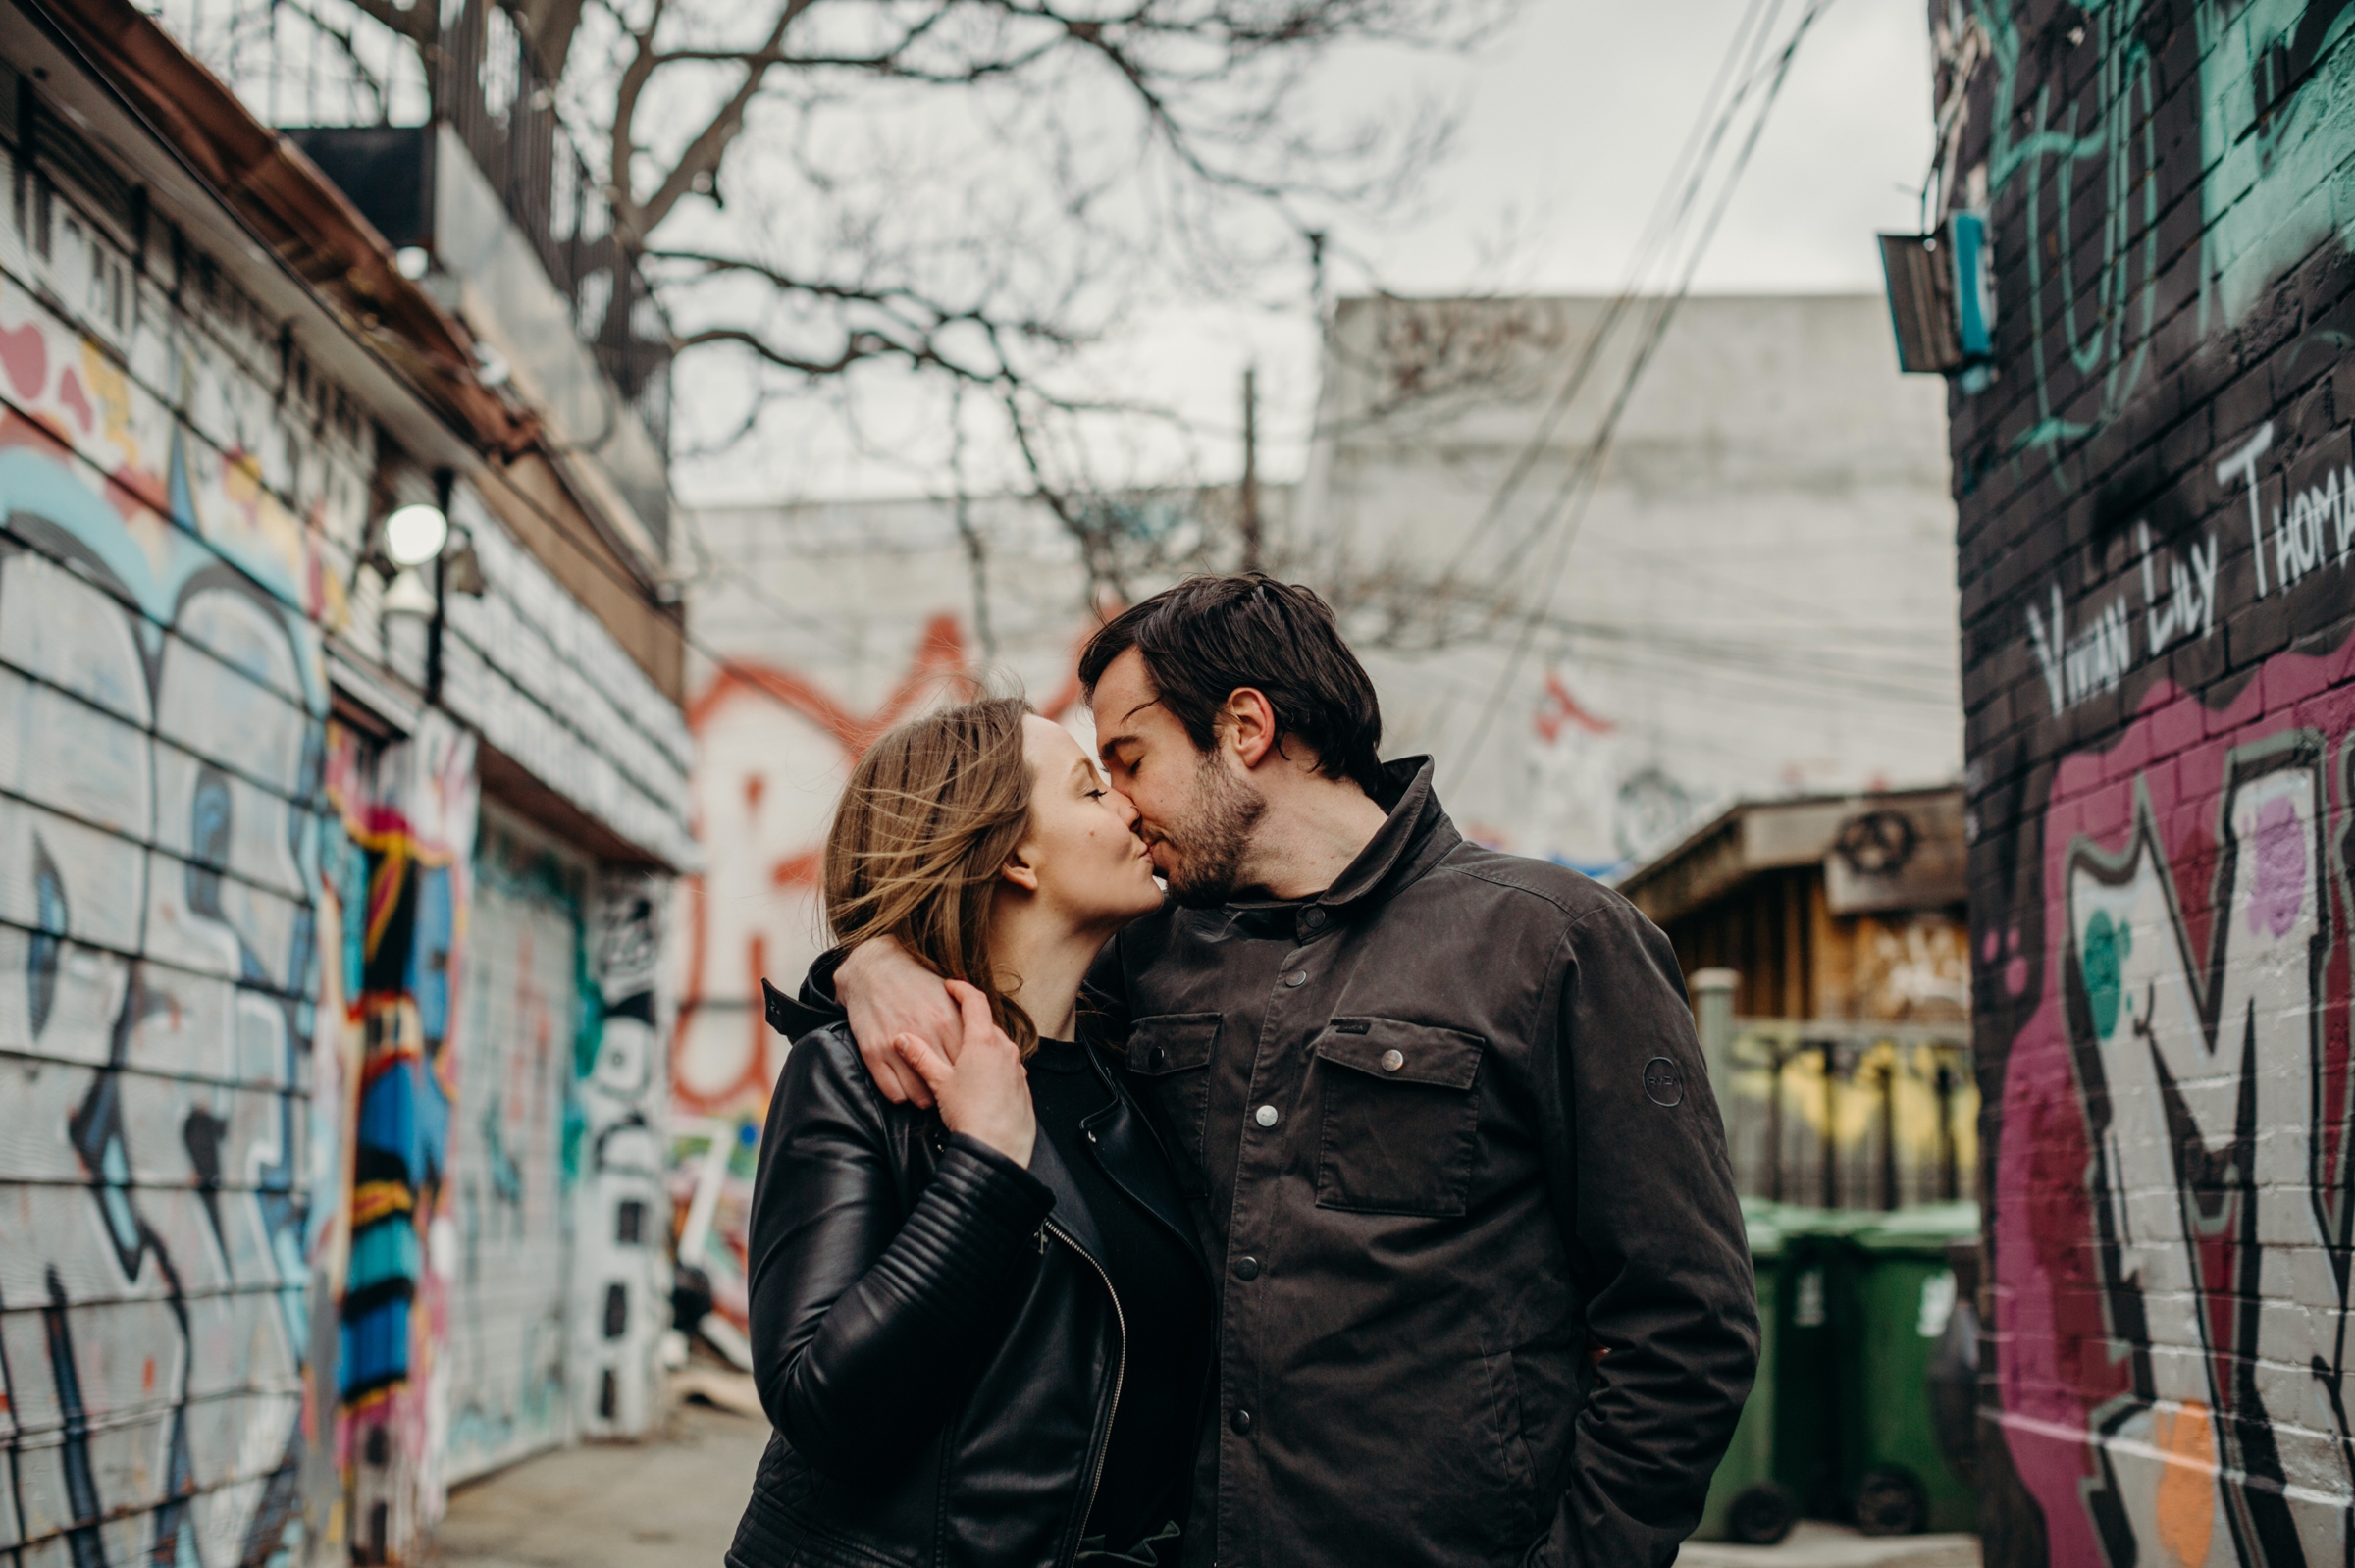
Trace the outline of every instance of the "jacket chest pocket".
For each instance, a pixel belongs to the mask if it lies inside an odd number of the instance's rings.
[[[1157,1101],[1165,1129],[1175,1137],[1178,1181],[1188,1193],[1206,1191],[1204,1151],[1211,1063],[1223,1016],[1214,1014],[1155,1016],[1134,1021],[1127,1045],[1127,1066],[1131,1075],[1144,1081]]]
[[[1457,1216],[1465,1212],[1477,1144],[1479,1103],[1475,1085],[1485,1043],[1478,1037],[1450,1030],[1382,1019],[1334,1019],[1313,1047],[1322,1087],[1322,1135],[1317,1176],[1317,1204],[1323,1208],[1418,1216]]]

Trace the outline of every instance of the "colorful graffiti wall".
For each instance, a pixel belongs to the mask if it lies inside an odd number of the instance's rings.
[[[370,514],[377,426],[228,275],[162,221],[127,228],[106,202],[14,162],[15,113],[0,122],[0,1556],[26,1568],[413,1562],[455,1481],[584,1432],[631,1434],[657,1417],[668,1282],[653,1124],[666,1088],[656,995],[668,880],[648,870],[600,868],[508,817],[481,832],[476,732],[433,707],[408,715],[405,736],[338,706],[357,659],[387,645],[353,560]],[[528,753],[536,765],[617,801],[615,754],[654,783],[610,812],[672,852],[686,833],[659,786],[687,746],[678,713],[522,552],[462,487],[458,497],[495,579],[451,637],[451,691],[496,739],[531,728],[545,670],[586,671],[606,705]],[[21,83],[0,62],[1,108]],[[539,652],[552,626],[569,659]]]
[[[338,925],[342,830],[322,797],[329,697],[316,621],[335,597],[321,551],[366,491],[367,432],[319,381],[274,395],[249,367],[278,358],[235,314],[131,274],[90,226],[44,186],[38,244],[16,220],[0,218],[0,1546],[25,1564],[257,1563],[313,1549],[340,1531],[343,1504],[330,1456],[337,1438],[335,1281],[343,1264],[347,1152],[331,1106],[350,1091],[340,982],[320,936]]]
[[[2350,1412],[2350,1266],[2355,1263],[2355,1077],[2349,1054],[2350,930],[2355,918],[2355,7],[2336,0],[2135,0],[2086,6],[1934,0],[1942,176],[1949,205],[1985,207],[1996,238],[1997,357],[1950,397],[1960,538],[1971,850],[1973,998],[1990,1259],[1979,1455],[1990,1564],[2344,1564],[2355,1560],[2355,1421]]]
[[[580,918],[589,866],[514,819],[486,811],[476,861],[456,1071],[460,1112],[450,1133],[456,1159],[451,1311],[446,1350],[451,1393],[445,1462],[454,1481],[564,1440],[569,1418],[564,1376],[568,1198],[563,1160],[576,1043],[585,1026],[586,957]]]
[[[340,1009],[328,1024],[342,1067],[338,1100],[316,1102],[314,1120],[348,1147],[340,1268],[325,1281],[321,1301],[338,1309],[340,1338],[314,1361],[314,1380],[334,1376],[340,1411],[333,1457],[346,1506],[344,1533],[355,1560],[381,1563],[408,1557],[443,1510],[452,1379],[446,1356],[454,1280],[453,1124],[465,1101],[455,1023],[468,988],[461,984],[477,799],[472,737],[431,713],[417,736],[384,749],[340,725],[331,727],[326,789],[344,835],[334,860]]]
[[[617,1437],[645,1433],[660,1419],[661,1339],[671,1325],[666,1125],[670,1081],[663,1048],[672,1020],[662,969],[671,883],[667,875],[608,866],[595,885],[588,928],[595,984],[583,992],[584,1021],[571,1061],[578,1108],[568,1123],[562,1164],[574,1186],[574,1301],[568,1373],[576,1433]]]

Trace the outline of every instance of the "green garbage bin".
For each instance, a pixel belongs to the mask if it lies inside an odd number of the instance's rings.
[[[1976,1529],[1976,1492],[1941,1450],[1931,1385],[1933,1363],[1958,1304],[1958,1282],[1949,1250],[1979,1235],[1979,1208],[1968,1201],[1907,1208],[1880,1215],[1853,1228],[1846,1239],[1844,1266],[1836,1269],[1833,1314],[1838,1330],[1841,1488],[1858,1528],[1874,1535]]]
[[[1726,1452],[1712,1480],[1696,1539],[1764,1545],[1779,1542],[1789,1533],[1798,1515],[1798,1498],[1779,1483],[1774,1466],[1777,1433],[1777,1348],[1783,1337],[1787,1288],[1782,1263],[1785,1247],[1782,1205],[1745,1198],[1743,1207],[1755,1279],[1761,1340],[1758,1372]]]
[[[1784,1243],[1781,1264],[1783,1280],[1776,1351],[1776,1379],[1780,1395],[1776,1409],[1775,1479],[1797,1501],[1803,1516],[1839,1519],[1847,1516],[1841,1462],[1840,1379],[1843,1364],[1837,1295],[1848,1269],[1848,1237],[1858,1227],[1879,1217],[1875,1214],[1786,1206],[1779,1217]]]

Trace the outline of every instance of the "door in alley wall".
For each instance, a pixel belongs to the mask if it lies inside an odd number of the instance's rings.
[[[477,841],[455,1052],[456,1111],[451,1131],[453,1248],[446,1346],[449,1395],[446,1473],[452,1483],[567,1439],[570,1430],[565,1362],[570,1223],[564,1159],[571,1130],[574,1050],[584,1019],[583,904],[590,866],[518,819],[486,804]]]

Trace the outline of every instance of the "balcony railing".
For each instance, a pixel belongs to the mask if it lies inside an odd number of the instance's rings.
[[[1930,1026],[1804,1019],[1733,1019],[1730,1038],[1710,1050],[1738,1185],[1743,1194],[1830,1208],[1882,1208],[1977,1196],[1977,1096],[1967,1022]]]
[[[554,91],[503,8],[478,1],[460,6],[442,33],[440,110],[497,190],[510,216],[532,243],[550,279],[568,300],[576,332],[593,349],[602,370],[665,453],[668,449],[671,349],[668,324],[642,272],[614,234],[612,210],[604,192],[559,123]]]
[[[343,0],[142,0],[175,39],[229,83],[266,123],[290,130],[425,124],[436,115],[449,124],[492,183],[566,303],[575,332],[662,452],[667,452],[670,416],[670,334],[663,313],[630,253],[615,239],[610,201],[558,120],[554,92],[504,8],[483,0],[447,5],[432,70],[409,41]]]

